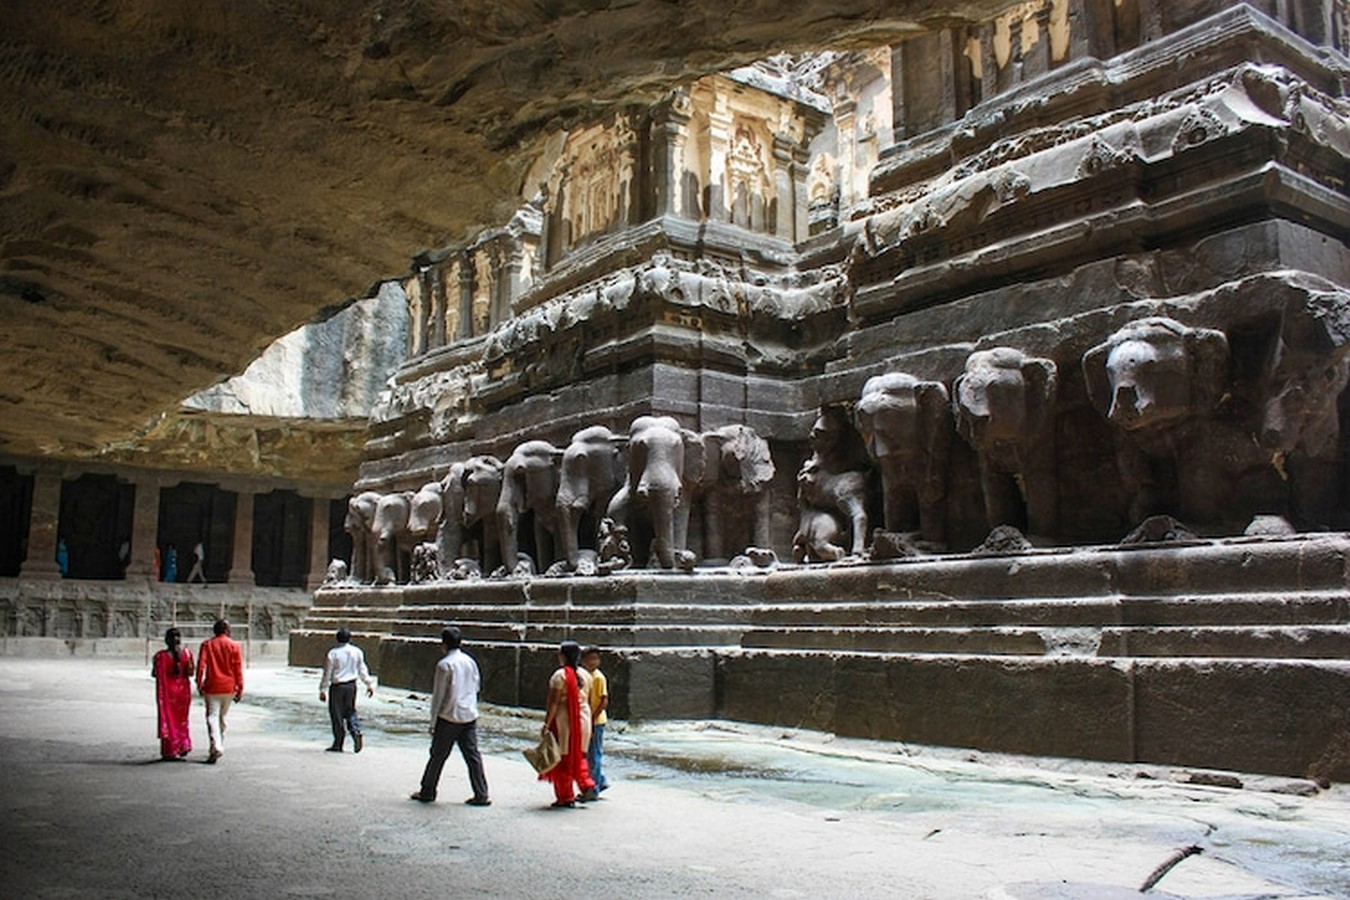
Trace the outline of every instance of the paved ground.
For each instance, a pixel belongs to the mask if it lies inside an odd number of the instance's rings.
[[[197,709],[192,723],[198,748],[187,763],[158,763],[151,681],[140,659],[0,659],[0,889],[5,897],[425,897],[469,894],[522,897],[665,897],[670,896],[980,898],[995,900],[1138,897],[1141,883],[1180,848],[1195,844],[1204,851],[1175,865],[1148,895],[1157,897],[1262,898],[1350,897],[1350,793],[1343,785],[1308,797],[1285,792],[1309,787],[1286,779],[1245,779],[1241,789],[1175,783],[1175,771],[996,758],[715,723],[616,728],[612,737],[614,786],[603,801],[575,810],[549,810],[550,794],[518,755],[538,723],[527,714],[503,709],[485,718],[493,807],[470,809],[462,760],[453,756],[434,806],[410,802],[426,755],[425,697],[387,688],[361,705],[368,724],[368,746],[361,755],[327,753],[326,713],[317,699],[317,673],[262,660],[250,668],[246,701],[231,712],[228,754],[217,766],[204,766],[205,729]]]

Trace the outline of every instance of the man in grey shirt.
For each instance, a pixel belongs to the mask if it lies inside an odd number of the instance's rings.
[[[442,630],[441,639],[446,654],[437,662],[431,705],[432,721],[430,731],[432,738],[429,760],[424,771],[419,791],[412,794],[411,799],[426,803],[435,801],[442,769],[454,746],[458,744],[467,766],[473,794],[465,803],[475,806],[490,806],[489,791],[477,742],[478,697],[481,681],[478,665],[472,657],[460,649],[461,633],[456,626],[448,626]]]

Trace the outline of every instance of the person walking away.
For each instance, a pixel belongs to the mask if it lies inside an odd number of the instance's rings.
[[[411,799],[426,803],[435,801],[442,769],[454,746],[458,744],[466,764],[473,794],[465,803],[475,806],[489,806],[491,802],[477,739],[478,700],[481,684],[481,676],[477,662],[461,649],[461,633],[459,627],[449,626],[442,630],[441,639],[445,653],[436,667],[431,705],[432,720],[430,757],[423,773],[420,789],[411,795]]]
[[[244,687],[242,651],[239,644],[231,638],[229,622],[218,618],[213,627],[214,636],[202,643],[198,655],[197,686],[205,701],[206,722],[210,746],[207,762],[213,764],[223,755],[227,713],[232,703],[241,700]]]
[[[165,633],[165,648],[156,652],[152,659],[151,674],[156,682],[156,699],[161,760],[177,760],[185,758],[192,749],[189,723],[192,700],[192,680],[194,673],[194,661],[191,652],[183,648],[181,630],[172,626]]]
[[[354,744],[354,752],[360,753],[363,748],[363,738],[356,708],[358,679],[365,684],[368,697],[374,697],[374,682],[368,670],[363,651],[351,643],[351,635],[348,628],[342,626],[335,634],[337,644],[327,654],[319,692],[319,700],[327,700],[334,742],[327,750],[331,752],[343,752],[345,731],[350,731]]]
[[[603,745],[609,699],[606,676],[600,668],[601,658],[601,649],[593,646],[586,649],[582,655],[582,666],[590,676],[589,703],[592,720],[591,737],[587,757],[590,774],[595,783],[597,793],[607,789],[608,782],[603,773]]]
[[[164,558],[163,575],[164,582],[169,583],[177,582],[177,554],[175,546],[172,543],[167,545]]]
[[[208,583],[204,573],[204,563],[205,559],[203,542],[198,541],[193,548],[194,557],[194,561],[186,581],[190,583],[197,581],[204,585]]]
[[[578,668],[582,649],[574,640],[561,642],[558,654],[559,667],[550,677],[544,730],[552,731],[562,755],[559,764],[541,775],[539,779],[553,782],[555,797],[554,807],[574,807],[578,798],[573,785],[581,788],[580,800],[585,802],[597,799],[596,786],[590,775],[586,755],[591,729],[589,702],[590,677],[584,668]]]

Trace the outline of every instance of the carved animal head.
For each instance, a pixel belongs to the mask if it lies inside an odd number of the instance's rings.
[[[1148,317],[1128,324],[1083,356],[1083,368],[1092,402],[1114,424],[1127,431],[1169,426],[1211,413],[1221,395],[1227,370],[1228,346],[1224,333],[1211,329],[1189,327],[1167,317]]]
[[[855,415],[863,441],[871,457],[879,459],[894,455],[909,456],[928,444],[933,434],[950,426],[948,422],[948,391],[941,382],[920,380],[907,373],[892,372],[870,378],[864,385]]]
[[[425,538],[434,539],[442,511],[442,490],[440,482],[429,482],[414,493],[410,502],[408,529],[410,536],[417,539]]]
[[[463,525],[471,526],[495,511],[501,492],[504,464],[497,457],[490,455],[479,455],[471,458],[464,463],[461,479],[463,495],[461,520]]]
[[[977,447],[986,441],[1018,442],[1033,438],[1049,423],[1057,391],[1057,367],[1052,360],[1028,356],[1015,348],[1000,347],[973,353],[967,359],[964,372],[954,383],[953,392],[959,431],[968,442]]]
[[[768,442],[748,426],[736,424],[722,427],[706,434],[709,467],[704,477],[710,482],[717,483],[745,494],[759,493],[773,480],[775,469]]]

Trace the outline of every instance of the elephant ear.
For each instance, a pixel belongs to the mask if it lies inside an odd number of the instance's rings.
[[[1221,331],[1205,328],[1189,328],[1184,336],[1191,367],[1192,380],[1191,395],[1194,411],[1207,414],[1216,406],[1221,396],[1227,380],[1229,350],[1227,338]]]
[[[758,493],[773,479],[776,472],[768,442],[748,426],[736,424],[727,426],[709,434],[708,470],[705,480],[712,483],[734,471],[735,482],[729,486],[743,493]],[[735,466],[725,466],[729,461]]]
[[[925,478],[932,487],[946,486],[947,465],[953,428],[950,404],[950,396],[945,386],[940,382],[925,381],[917,383],[916,390],[922,433],[921,437],[925,453]]]
[[[688,486],[699,485],[703,483],[707,473],[707,462],[704,443],[702,435],[689,429],[681,428],[680,432],[684,448],[684,460],[683,483]]]
[[[1089,400],[1099,413],[1105,415],[1110,408],[1111,394],[1110,380],[1106,368],[1106,360],[1115,344],[1111,339],[1093,347],[1084,354],[1082,364]]]
[[[979,440],[974,430],[974,422],[966,412],[960,401],[962,386],[967,376],[963,373],[955,379],[951,392],[951,411],[955,421],[956,429],[961,438],[973,447],[978,447]]]
[[[1030,431],[1036,432],[1046,427],[1052,416],[1057,396],[1058,383],[1056,363],[1050,359],[1034,357],[1026,357],[1022,363],[1021,371],[1026,389],[1025,396],[1028,406],[1026,419]]]

